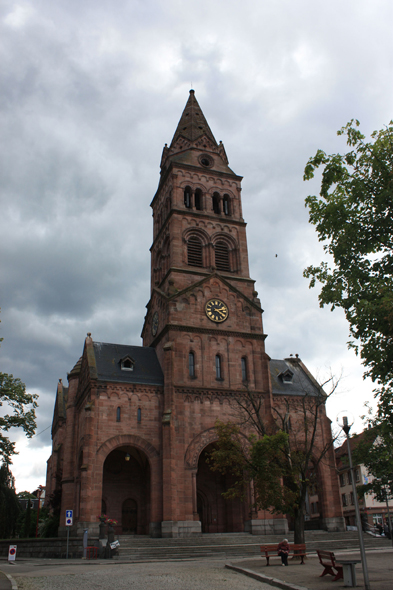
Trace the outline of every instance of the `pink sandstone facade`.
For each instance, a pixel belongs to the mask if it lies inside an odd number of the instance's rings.
[[[272,408],[284,407],[285,401],[295,404],[300,395],[311,394],[317,385],[298,357],[273,362],[266,353],[261,304],[249,271],[245,221],[242,216],[241,178],[230,169],[223,144],[217,144],[195,97],[193,90],[190,95],[170,146],[164,146],[159,186],[151,204],[154,222],[151,252],[151,293],[142,331],[143,347],[98,343],[88,334],[81,357],[68,376],[68,387],[58,384],[52,431],[53,447],[47,470],[47,499],[56,490],[61,490],[61,515],[68,509],[74,509],[74,532],[80,534],[86,527],[92,535],[98,533],[98,515],[103,512],[119,522],[116,532],[171,537],[217,532],[284,533],[289,529],[286,516],[254,511],[250,488],[246,500],[225,501],[221,495],[228,482],[224,476],[211,472],[206,461],[206,455],[216,439],[215,422],[233,419],[233,403],[247,388],[263,399],[264,421],[272,422]],[[321,526],[328,530],[343,529],[343,523],[333,449],[318,470],[318,516]],[[322,410],[316,448],[331,438],[330,421]],[[295,411],[292,418],[292,428],[297,428]]]

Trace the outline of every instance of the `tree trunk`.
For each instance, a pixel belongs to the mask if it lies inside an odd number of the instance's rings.
[[[304,503],[300,503],[302,504],[295,510],[294,515],[294,544],[305,544],[304,525]]]
[[[305,544],[304,523],[304,515],[306,500],[307,490],[307,486],[304,482],[300,489],[300,493],[299,506],[295,509],[294,514],[294,544]]]

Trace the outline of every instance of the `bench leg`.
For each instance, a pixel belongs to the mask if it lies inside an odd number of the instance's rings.
[[[328,574],[334,576],[336,575],[334,571],[333,571],[331,566],[325,566],[323,573],[319,576],[322,577]]]
[[[337,570],[337,573],[333,580],[334,581],[336,581],[340,579],[343,579],[343,568],[339,566],[335,566]]]

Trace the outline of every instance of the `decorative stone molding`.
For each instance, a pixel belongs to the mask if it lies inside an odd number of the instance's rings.
[[[197,469],[199,457],[203,449],[213,442],[217,441],[218,438],[217,433],[215,428],[211,428],[196,436],[189,445],[186,451],[185,456],[185,467],[188,469]]]
[[[156,460],[160,455],[159,451],[150,443],[138,436],[134,435],[117,435],[104,442],[99,448],[96,453],[104,461],[111,451],[121,446],[133,446],[143,451],[147,456],[149,460]]]

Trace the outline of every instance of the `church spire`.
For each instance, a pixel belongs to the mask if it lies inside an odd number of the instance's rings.
[[[161,164],[161,182],[171,163],[182,163],[188,165],[196,166],[199,168],[203,167],[203,162],[216,162],[214,167],[218,171],[233,175],[235,173],[228,167],[228,159],[222,142],[217,142],[197,101],[194,90],[190,90],[189,98],[184,109],[169,147],[166,143],[162,153]],[[202,162],[197,160],[198,156],[203,157]],[[220,158],[213,158],[216,154]],[[206,158],[202,154],[208,154]]]
[[[169,148],[172,148],[176,143],[179,137],[182,137],[194,143],[201,136],[205,135],[212,141],[213,145],[219,147],[202,111],[196,99],[194,90],[191,89],[188,100],[181,117]]]

